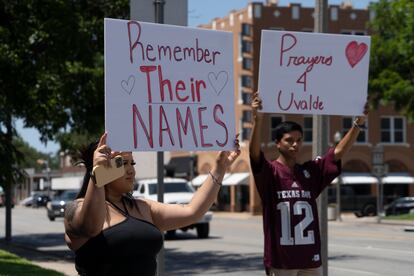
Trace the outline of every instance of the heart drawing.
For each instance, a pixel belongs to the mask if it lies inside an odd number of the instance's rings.
[[[349,63],[350,64],[352,68],[359,63],[366,53],[368,49],[368,48],[367,44],[363,43],[358,44],[356,41],[351,41],[347,46],[345,50],[345,54]]]
[[[211,72],[208,73],[208,80],[210,84],[213,88],[217,96],[219,96],[225,87],[228,81],[228,73],[225,71],[220,71],[218,74]]]
[[[134,87],[135,83],[135,77],[132,75],[130,75],[127,81],[123,80],[121,82],[121,86],[124,91],[130,95]]]

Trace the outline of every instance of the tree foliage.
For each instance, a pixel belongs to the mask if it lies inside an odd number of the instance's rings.
[[[400,113],[406,116],[410,121],[414,121],[414,2],[411,0],[380,0],[372,6],[375,13],[375,18],[370,25],[373,33],[372,38],[372,48],[370,78],[370,90],[374,99],[376,104],[382,102],[386,104],[392,103]]]
[[[74,147],[79,143],[84,143],[92,137],[97,137],[104,129],[104,112],[103,23],[105,17],[125,18],[129,17],[129,0],[100,0],[96,1],[78,0],[69,1],[63,0],[23,0],[19,1],[3,0],[0,4],[0,146],[0,156],[1,160],[0,173],[3,178],[10,172],[11,167],[21,163],[24,157],[11,141],[16,135],[13,121],[19,118],[23,120],[25,127],[33,127],[39,130],[43,141],[50,139],[61,140],[64,147]],[[77,138],[72,141],[72,136]]]
[[[37,151],[36,149],[32,147],[20,137],[14,137],[13,141],[13,145],[16,147],[17,151],[21,153],[24,158],[25,159],[21,160],[20,167],[25,168],[34,168],[36,172],[40,172],[45,169],[45,166],[40,163],[39,164],[39,160],[44,160],[48,161],[49,167],[52,169],[59,169],[59,157],[56,153],[53,157],[48,154]]]
[[[14,118],[23,118],[26,127],[35,127],[41,133],[43,140],[60,138],[64,139],[66,133],[76,133],[86,137],[99,135],[103,130],[104,112],[103,21],[105,17],[125,18],[129,17],[129,1],[125,0],[99,1],[75,0],[71,1],[61,0],[46,0],[40,1],[32,0],[12,1],[0,1],[0,108],[4,110]]]

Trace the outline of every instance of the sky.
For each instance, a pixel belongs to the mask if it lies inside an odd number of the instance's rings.
[[[244,8],[252,0],[188,0],[188,25],[192,27],[208,23],[213,19],[217,17],[224,17],[232,10],[236,10]],[[42,152],[55,154],[59,149],[59,145],[53,141],[49,141],[46,145],[40,142],[40,136],[36,129],[28,128],[23,128],[23,122],[20,120],[16,120],[16,126],[17,130],[21,137],[33,147]],[[299,3],[306,7],[313,7],[315,3],[315,0],[279,0],[279,6],[286,6],[290,3]],[[376,0],[353,0],[352,2],[354,7],[362,9],[367,7],[370,2],[374,2]],[[340,4],[344,0],[328,0],[328,4]],[[267,2],[264,0],[256,0],[253,2]],[[165,0],[168,1],[175,1],[173,0]]]

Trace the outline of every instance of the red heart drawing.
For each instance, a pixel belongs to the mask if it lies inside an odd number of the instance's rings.
[[[356,41],[351,41],[347,46],[345,50],[345,54],[348,60],[348,61],[352,68],[363,58],[366,53],[368,49],[368,48],[367,44],[363,43],[358,44]]]

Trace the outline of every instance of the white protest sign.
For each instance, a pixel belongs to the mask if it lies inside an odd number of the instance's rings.
[[[259,93],[263,103],[263,112],[278,113],[313,114],[338,115],[362,115],[367,99],[367,95],[369,60],[370,36],[360,36],[308,33],[280,31],[262,31],[259,76]]]
[[[159,151],[204,150],[225,150],[234,148],[235,131],[233,76],[233,57],[232,34],[225,32],[123,20],[105,19],[105,126],[108,133],[108,144],[113,150],[132,151]]]

